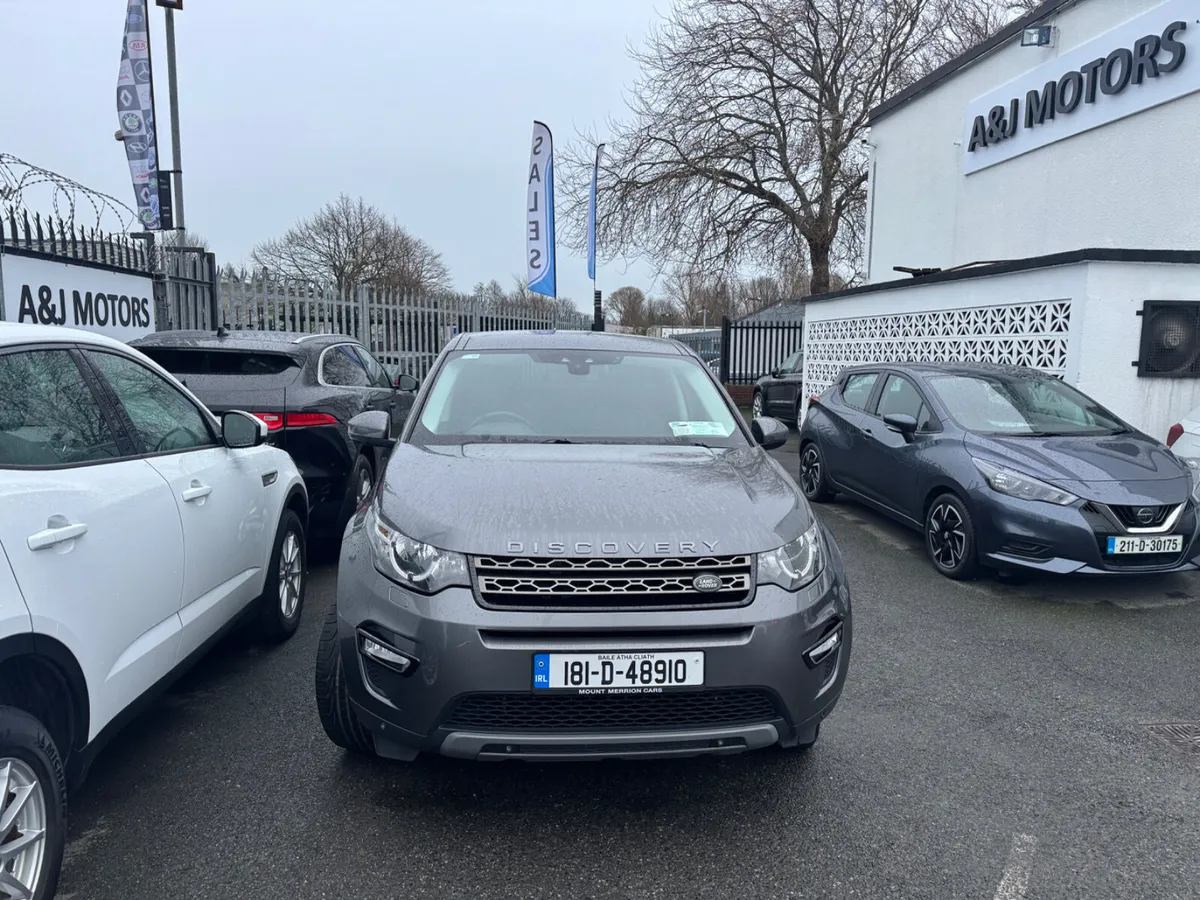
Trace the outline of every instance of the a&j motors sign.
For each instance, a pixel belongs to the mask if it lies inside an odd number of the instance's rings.
[[[60,262],[6,252],[0,255],[3,305],[0,317],[9,322],[60,326],[102,333],[126,342],[155,331],[153,279],[149,276]]]
[[[1169,0],[1159,6],[1027,72],[1019,78],[971,102],[967,108],[963,146],[963,173],[969,174],[1200,90],[1200,47],[1189,52],[1188,38],[1200,39],[1199,0]]]

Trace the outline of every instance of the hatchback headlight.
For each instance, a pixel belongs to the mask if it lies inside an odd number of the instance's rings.
[[[440,549],[408,537],[380,517],[373,505],[368,511],[365,524],[370,541],[376,568],[387,577],[421,593],[432,594],[454,585],[470,587],[467,559],[461,554]]]
[[[816,522],[798,538],[775,550],[758,554],[758,582],[778,585],[789,591],[796,591],[814,581],[822,571],[825,564],[824,546]]]
[[[1077,496],[1033,477],[983,460],[973,458],[974,464],[992,489],[1004,494],[1026,500],[1039,501],[1065,506],[1078,501]]]

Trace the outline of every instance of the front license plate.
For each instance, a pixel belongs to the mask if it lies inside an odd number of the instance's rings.
[[[1171,536],[1147,537],[1108,537],[1107,552],[1111,554],[1148,554],[1177,553],[1182,550],[1183,538],[1179,535]]]
[[[535,654],[533,658],[533,689],[562,690],[583,693],[655,693],[666,689],[704,685],[704,653],[700,651],[677,652],[621,652],[578,654]]]

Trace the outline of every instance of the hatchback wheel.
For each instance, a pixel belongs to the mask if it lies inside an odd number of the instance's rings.
[[[927,552],[936,569],[945,576],[954,579],[968,579],[976,573],[978,567],[972,520],[969,511],[957,497],[951,494],[943,494],[934,501],[929,510],[926,520],[925,531]]]
[[[762,394],[759,392],[755,392],[752,399],[752,418],[758,418],[763,416],[763,408],[764,410]]]
[[[799,476],[801,488],[807,499],[813,502],[826,502],[832,499],[835,492],[829,487],[822,455],[817,445],[813,441],[805,444],[801,450]]]

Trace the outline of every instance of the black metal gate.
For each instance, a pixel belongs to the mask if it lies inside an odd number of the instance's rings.
[[[737,385],[752,384],[764,375],[768,374],[789,356],[802,348],[803,334],[803,320],[791,321],[736,321],[725,317],[722,322],[720,376],[722,383]]]

